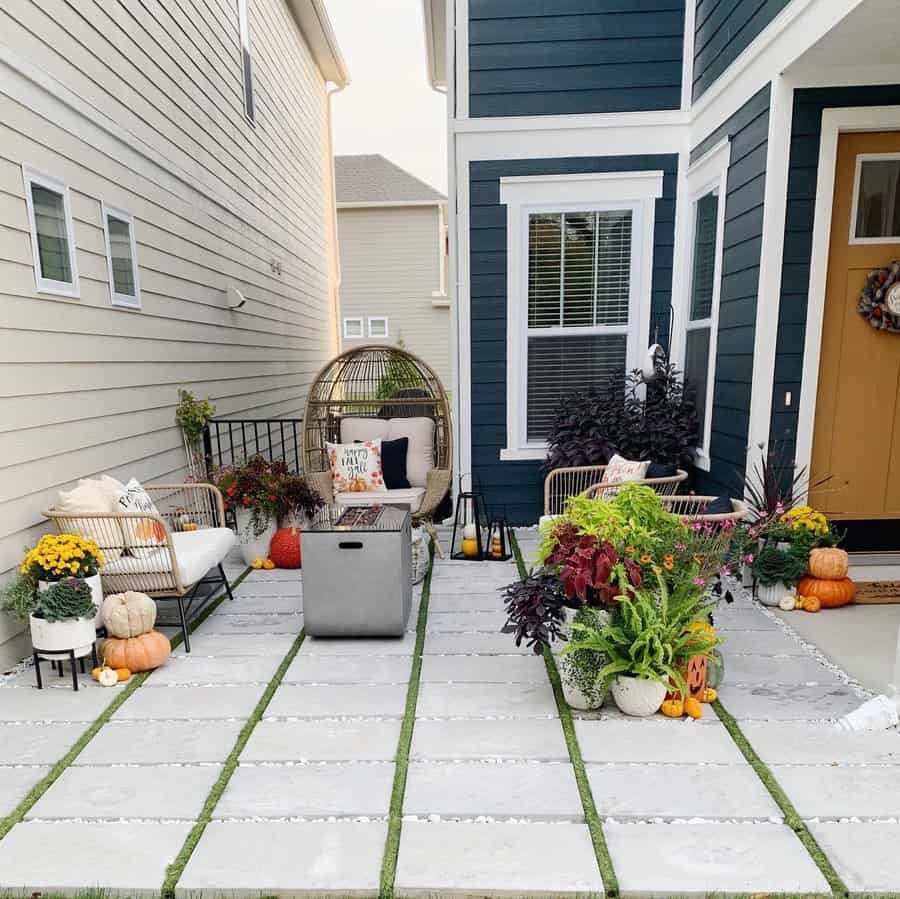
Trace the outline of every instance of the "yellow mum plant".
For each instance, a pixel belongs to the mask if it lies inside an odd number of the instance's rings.
[[[780,521],[792,530],[799,530],[804,529],[817,536],[826,536],[829,532],[829,526],[825,515],[809,506],[797,506],[790,509],[781,516]]]
[[[35,547],[27,552],[21,564],[21,573],[35,581],[54,581],[69,577],[85,578],[96,574],[105,561],[102,553],[95,541],[72,534],[49,534],[43,536]]]

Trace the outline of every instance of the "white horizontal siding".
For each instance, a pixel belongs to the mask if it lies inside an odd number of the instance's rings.
[[[341,317],[363,317],[365,334],[361,340],[342,338],[342,348],[347,349],[365,342],[396,344],[401,341],[404,347],[420,356],[431,365],[449,390],[450,386],[450,308],[435,306],[433,293],[440,289],[440,224],[438,206],[416,207],[344,208],[338,210],[338,222],[341,271],[340,297]],[[369,339],[367,327],[368,317],[388,317],[390,335],[385,339]]]
[[[75,479],[105,473],[147,481],[183,477],[185,459],[173,415],[179,386],[215,401],[220,414],[264,417],[301,416],[308,383],[336,348],[333,217],[328,105],[325,84],[283,0],[252,0],[251,9],[257,124],[248,123],[243,113],[236,4],[227,0],[85,0],[76,4],[47,0],[24,0],[0,8],[0,342],[0,574],[12,570],[25,548],[46,528],[40,513]],[[81,295],[77,300],[37,294],[22,174],[23,164],[69,184]],[[111,304],[100,201],[133,214],[143,310],[114,309]],[[0,670],[24,650],[17,626],[0,616]],[[238,313],[227,309],[223,292],[233,284],[248,301]]]

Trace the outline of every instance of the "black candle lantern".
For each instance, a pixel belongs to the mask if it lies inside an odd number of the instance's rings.
[[[451,543],[451,558],[455,560],[482,561],[486,558],[485,545],[488,519],[483,495],[478,492],[459,492],[457,499]]]
[[[509,547],[508,533],[509,527],[506,518],[502,516],[495,516],[491,520],[486,548],[486,557],[493,561],[508,561],[512,556]]]

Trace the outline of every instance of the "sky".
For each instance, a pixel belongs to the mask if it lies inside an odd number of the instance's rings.
[[[351,76],[351,84],[332,98],[335,155],[380,154],[445,193],[447,185],[446,141],[446,101],[444,95],[433,90],[428,83],[422,0],[326,0],[327,10]]]

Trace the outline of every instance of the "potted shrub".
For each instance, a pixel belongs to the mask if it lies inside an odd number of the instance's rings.
[[[185,389],[179,389],[175,417],[176,423],[181,431],[191,477],[196,481],[206,480],[206,462],[202,439],[209,422],[216,413],[216,408],[209,399],[201,400],[196,399],[191,392]]]
[[[55,658],[56,654],[71,651],[79,658],[89,654],[95,641],[95,609],[90,588],[84,579],[72,577],[51,583],[45,591],[38,593],[36,606],[30,613],[29,618],[32,646],[46,653],[43,658]]]
[[[791,545],[779,545],[779,543],[766,543],[754,558],[752,564],[753,575],[757,584],[758,598],[766,606],[778,606],[784,597],[789,596],[806,569],[808,552]]]
[[[95,609],[95,625],[99,628],[102,624],[100,611],[103,603],[103,590],[99,571],[105,560],[96,542],[74,534],[47,534],[40,539],[37,545],[26,554],[21,564],[21,574],[36,585],[38,593],[46,592],[53,583],[72,578],[84,580],[89,589]]]

